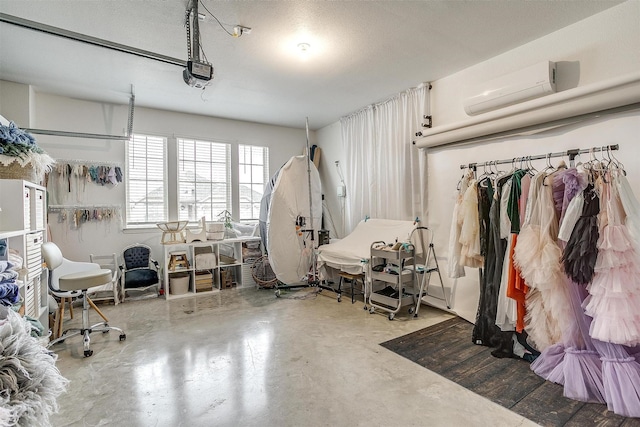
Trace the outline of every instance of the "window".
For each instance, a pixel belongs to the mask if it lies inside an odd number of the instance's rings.
[[[265,184],[269,178],[269,172],[268,168],[269,162],[268,151],[268,147],[264,147],[244,145],[239,145],[238,149],[239,151],[239,204],[240,212],[239,219],[243,221],[259,219],[260,205],[263,194]]]
[[[127,142],[126,221],[128,226],[135,226],[146,225],[166,221],[167,213],[165,167],[165,148],[166,142],[165,138],[141,135],[135,135]]]
[[[178,192],[179,220],[197,221],[203,216],[209,221],[218,219],[218,216],[226,210],[231,211],[230,144],[178,138]]]

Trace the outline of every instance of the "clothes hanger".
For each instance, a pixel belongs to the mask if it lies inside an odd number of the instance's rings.
[[[487,162],[484,162],[483,164],[482,162],[483,172],[480,176],[476,178],[476,181],[479,183],[481,181],[488,175],[487,172],[486,168]]]
[[[546,167],[540,172],[546,174],[543,179],[543,186],[547,186],[547,178],[551,177],[557,170],[551,163],[550,159],[552,153],[548,153],[546,156]]]
[[[531,156],[527,156],[527,166],[531,175],[534,175],[538,173],[538,171],[534,166],[532,162]]]
[[[616,171],[617,170],[622,171],[623,175],[626,176],[626,171],[622,162],[621,162],[614,156],[613,151],[612,149],[611,151],[611,146],[607,146],[608,156],[609,154],[610,158],[615,166]]]

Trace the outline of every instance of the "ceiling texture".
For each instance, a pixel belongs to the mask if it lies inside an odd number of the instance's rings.
[[[382,101],[408,88],[439,79],[536,39],[621,3],[614,0],[577,0],[531,1],[501,0],[479,1],[447,0],[435,1],[226,1],[200,0],[199,11],[204,16],[199,22],[202,52],[214,67],[214,78],[204,90],[186,85],[182,76],[184,67],[69,39],[7,23],[5,17],[16,17],[184,61],[188,59],[185,20],[189,0],[0,0],[0,75],[0,79],[32,85],[36,91],[107,103],[127,104],[133,87],[137,106],[299,128],[303,128],[308,116],[310,129],[319,129],[367,105]],[[237,24],[252,29],[238,37],[229,35]],[[296,47],[301,43],[310,44],[305,54]]]

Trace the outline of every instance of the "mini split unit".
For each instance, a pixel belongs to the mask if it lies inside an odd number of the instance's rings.
[[[545,61],[487,82],[473,89],[465,100],[464,105],[465,112],[469,115],[476,115],[547,95],[556,92],[556,62]]]

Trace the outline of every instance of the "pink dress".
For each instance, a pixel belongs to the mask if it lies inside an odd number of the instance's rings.
[[[598,240],[598,252],[593,280],[588,286],[589,295],[583,304],[586,313],[593,318],[590,328],[590,336],[601,341],[632,346],[640,344],[640,259],[624,222],[624,213],[616,185],[612,185],[610,176],[601,185],[601,213],[599,219],[600,236]]]

